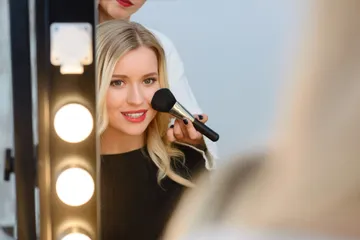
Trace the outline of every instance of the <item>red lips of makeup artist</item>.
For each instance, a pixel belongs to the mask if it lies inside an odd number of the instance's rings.
[[[131,1],[127,0],[116,0],[121,6],[126,7],[130,7],[134,5]]]

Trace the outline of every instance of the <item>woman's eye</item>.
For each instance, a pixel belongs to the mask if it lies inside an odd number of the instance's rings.
[[[155,81],[156,83],[156,79],[154,78],[147,78],[149,79],[145,79],[144,82],[143,80],[144,84],[149,85],[154,83]]]
[[[110,84],[111,86],[115,86],[115,87],[123,85],[123,81],[121,80],[112,80]]]

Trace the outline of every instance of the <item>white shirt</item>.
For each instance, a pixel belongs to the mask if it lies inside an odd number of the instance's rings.
[[[177,101],[181,103],[187,110],[193,114],[199,114],[203,113],[197,102],[197,101],[193,94],[184,71],[184,65],[176,48],[171,40],[166,36],[162,33],[156,30],[150,28],[146,28],[152,32],[161,44],[165,52],[166,58],[167,72],[168,76],[169,86]],[[210,170],[214,169],[216,165],[216,159],[218,159],[218,155],[217,144],[205,137],[204,136],[204,140],[207,148],[207,152],[202,154],[206,161],[206,168]]]

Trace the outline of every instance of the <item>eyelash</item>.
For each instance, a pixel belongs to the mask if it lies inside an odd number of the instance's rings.
[[[125,82],[121,80],[112,80],[110,83],[110,85],[115,87],[120,86]],[[154,78],[148,78],[143,81],[145,85],[150,85],[156,82],[158,80]],[[153,81],[152,82],[148,84],[147,84],[144,82],[149,80]],[[116,84],[119,83],[121,84]]]
[[[121,82],[120,87],[122,83],[125,83],[121,80],[112,80],[110,83],[110,85],[115,87],[120,85],[115,85],[115,84],[120,82],[120,84]]]
[[[148,78],[143,81],[144,82],[148,80],[150,80],[153,82],[149,84],[145,84],[147,85],[151,85],[151,84],[156,82],[158,80],[154,78]]]

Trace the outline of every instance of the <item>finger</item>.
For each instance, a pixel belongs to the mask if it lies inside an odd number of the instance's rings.
[[[167,138],[169,142],[175,142],[176,140],[175,136],[174,135],[174,125],[171,125],[169,129],[167,131]]]
[[[188,138],[188,135],[186,127],[183,121],[179,119],[176,119],[175,121],[177,125],[179,125],[180,128],[182,132],[183,139]]]
[[[185,119],[183,120],[185,127],[186,125],[186,129],[188,137],[192,140],[196,140],[201,139],[202,135],[195,129],[192,123],[192,122],[187,119]]]
[[[198,119],[200,122],[205,123],[208,121],[208,115],[204,114],[197,114],[193,116]]]
[[[178,119],[176,120],[180,127],[183,135],[183,138],[189,138],[188,134],[187,127],[184,123],[183,120]]]
[[[180,140],[184,138],[184,135],[180,125],[178,121],[175,121],[174,123],[174,127],[173,129],[174,135],[177,140]]]

